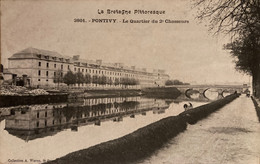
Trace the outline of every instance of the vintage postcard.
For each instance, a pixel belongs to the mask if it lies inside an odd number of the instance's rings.
[[[258,1],[226,0],[215,1],[209,0],[86,0],[1,0],[1,26],[0,113],[0,163],[6,164],[41,163],[77,164],[108,163],[147,163],[158,164],[163,163],[178,164],[183,163],[187,164],[198,163],[206,164],[231,163],[241,163],[260,164],[260,112],[259,103],[260,91],[259,22],[260,18],[259,11],[260,5]]]

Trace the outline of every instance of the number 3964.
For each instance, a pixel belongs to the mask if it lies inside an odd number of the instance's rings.
[[[85,19],[77,18],[76,19],[75,17],[74,22],[85,22]]]

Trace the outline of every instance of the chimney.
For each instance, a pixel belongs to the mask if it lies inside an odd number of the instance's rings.
[[[103,60],[100,59],[96,60],[96,63],[99,65],[103,64],[102,63],[102,61]]]
[[[73,58],[73,60],[79,60],[80,55],[74,55]]]

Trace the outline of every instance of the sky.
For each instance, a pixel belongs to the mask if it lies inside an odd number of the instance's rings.
[[[13,54],[29,47],[55,51],[67,56],[80,55],[80,58],[93,60],[100,59],[107,63],[121,62],[129,66],[135,66],[140,68],[157,69],[164,69],[170,75],[171,79],[177,79],[187,82],[201,84],[217,84],[238,82],[239,83],[249,83],[249,77],[239,73],[234,69],[235,65],[233,59],[227,51],[223,50],[223,44],[228,43],[228,36],[214,36],[207,31],[206,22],[200,24],[195,18],[196,14],[196,10],[191,8],[191,4],[189,0],[164,0],[160,1],[152,0],[87,0],[39,0],[35,1],[31,0],[2,0],[1,5],[1,62],[8,68],[8,58]],[[118,21],[124,19],[128,20],[132,19],[137,20],[143,19],[152,20],[163,20],[167,19],[176,20],[187,20],[190,22],[185,24],[177,23],[161,23],[154,24],[150,23],[146,24],[142,23],[137,24],[116,22],[115,24],[105,23],[82,23],[74,22],[74,18],[82,18],[86,20],[99,19],[117,19]],[[118,15],[98,14],[97,10],[105,10],[109,9],[132,10],[138,9],[149,10],[163,10],[167,13],[163,15]]]

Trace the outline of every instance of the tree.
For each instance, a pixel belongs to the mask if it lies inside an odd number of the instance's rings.
[[[84,83],[85,81],[84,76],[81,72],[77,72],[76,75],[76,83],[79,85]]]
[[[134,85],[139,85],[140,83],[138,79],[134,79]]]
[[[115,78],[115,82],[114,83],[116,86],[120,84],[120,82],[119,78]]]
[[[198,10],[198,14],[197,18],[200,20],[209,20],[209,30],[213,30],[216,35],[221,32],[227,34],[232,34],[233,37],[241,35],[245,32],[252,32],[256,29],[260,30],[259,29],[260,17],[259,8],[260,10],[260,4],[258,0],[220,0],[216,1],[208,0],[193,0],[193,4]],[[259,38],[259,31],[255,31]]]
[[[122,79],[121,77],[121,84],[125,86],[126,89],[127,85],[129,85],[129,79],[127,77],[123,77]]]
[[[96,75],[95,74],[92,78],[92,83],[94,84],[98,84],[98,76]]]
[[[84,78],[84,83],[88,84],[91,83],[91,75],[90,74],[86,74]]]
[[[68,85],[68,86],[76,83],[76,77],[75,73],[74,75],[72,71],[68,71],[64,76],[63,79],[64,83]]]
[[[107,77],[103,75],[104,76],[98,77],[98,84],[103,85],[105,85],[107,82]]]
[[[110,85],[114,84],[113,83],[112,79],[110,78],[112,77],[108,78],[107,79],[106,83]]]
[[[198,8],[198,14],[197,18],[200,20],[209,20],[209,30],[214,31],[215,34],[221,33],[230,34],[232,40],[229,44],[225,45],[226,50],[231,50],[231,55],[235,58],[236,68],[238,70],[246,73],[252,75],[253,81],[252,80],[253,89],[253,93],[255,97],[260,97],[260,70],[259,66],[260,60],[260,55],[259,51],[260,43],[260,4],[259,0],[220,0],[216,1],[208,0],[194,0],[194,6]]]
[[[58,71],[54,72],[54,75],[53,82],[58,84],[58,89],[61,82],[62,84],[63,80],[63,74],[62,70],[58,69],[60,70],[56,70]]]
[[[185,83],[179,80],[167,80],[165,83],[166,86],[173,85],[189,85],[189,83]]]
[[[250,35],[248,36],[244,36],[240,38],[237,39],[231,43],[225,45],[224,48],[228,50],[230,50],[231,55],[235,58],[236,69],[241,72],[245,73],[249,75],[252,75],[253,81],[252,79],[253,91],[254,96],[259,97],[260,97],[260,48],[254,35]]]
[[[173,81],[171,80],[167,80],[165,83],[166,87],[167,86],[173,85]]]

